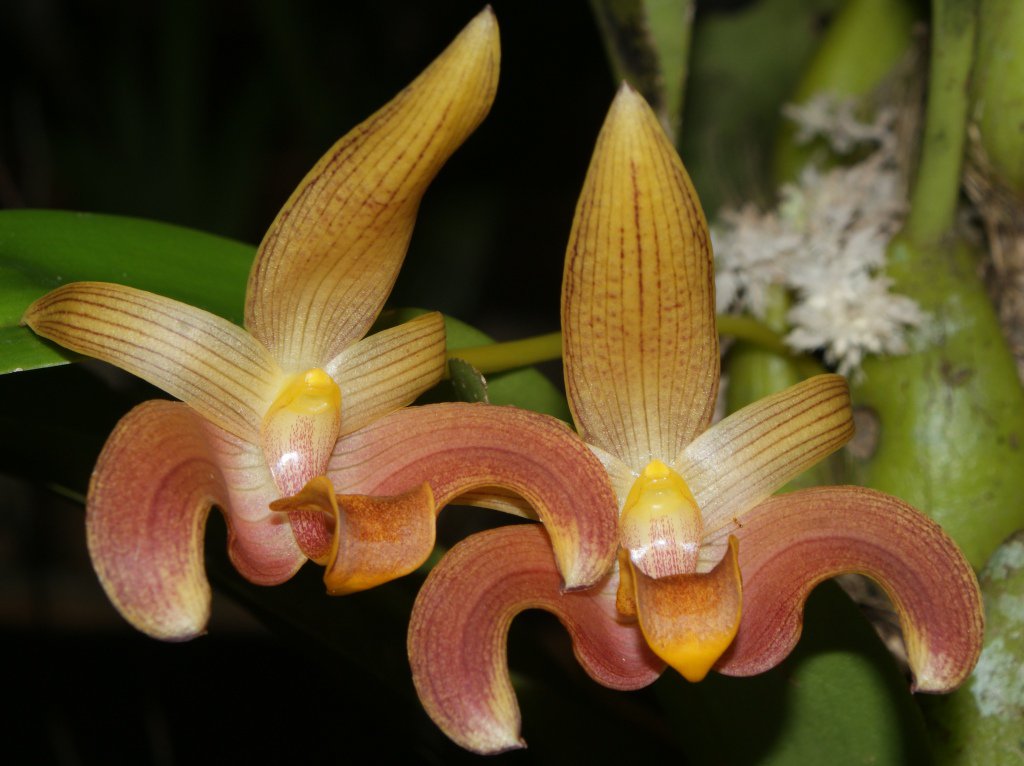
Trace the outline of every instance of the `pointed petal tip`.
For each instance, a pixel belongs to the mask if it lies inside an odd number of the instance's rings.
[[[443,55],[451,54],[453,58],[464,59],[467,70],[486,81],[487,103],[484,114],[489,107],[496,91],[501,53],[499,28],[496,16],[492,8],[488,5],[465,26]],[[479,60],[473,62],[473,57]]]
[[[443,164],[487,116],[496,94],[500,65],[500,46],[497,24],[492,12],[480,12],[421,74],[391,101],[344,136],[315,165],[288,200],[262,241],[249,278],[245,310],[245,325],[286,369],[323,366],[367,332],[387,298],[405,255],[422,195]]]
[[[607,123],[620,120],[635,120],[641,118],[649,112],[653,118],[653,112],[643,95],[628,82],[623,79],[612,102],[606,119]]]
[[[487,4],[467,25],[464,31],[471,31],[475,34],[479,34],[488,37],[496,37],[498,32],[498,25],[496,15],[491,5]]]
[[[634,103],[645,101],[640,94],[627,80],[622,80],[616,92],[613,104],[617,104],[621,101],[623,102],[630,101]]]
[[[467,58],[467,63],[473,57],[479,57],[478,66],[484,66],[489,63],[498,64],[500,60],[500,38],[497,17],[489,4],[469,22],[455,38],[445,53]],[[497,70],[495,66],[492,86],[496,86]]]

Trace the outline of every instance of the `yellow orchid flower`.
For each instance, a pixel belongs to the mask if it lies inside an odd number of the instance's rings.
[[[105,360],[143,378],[181,400],[144,402],[121,420],[99,456],[87,498],[87,533],[92,562],[109,597],[127,620],[153,637],[180,641],[202,632],[209,618],[210,592],[202,561],[203,531],[211,506],[222,509],[229,527],[229,555],[241,574],[256,584],[276,584],[289,579],[308,558],[325,566],[327,589],[338,594],[363,589],[413,570],[433,547],[435,512],[451,498],[479,487],[501,486],[526,497],[562,544],[560,562],[567,580],[585,586],[601,576],[615,556],[615,523],[600,522],[594,530],[581,530],[576,503],[614,510],[615,499],[599,463],[570,429],[552,419],[510,408],[453,404],[401,410],[442,378],[446,360],[443,318],[435,312],[363,339],[389,294],[405,254],[423,192],[444,163],[488,113],[497,85],[500,53],[496,20],[489,8],[477,16],[430,66],[393,100],[335,144],[308,174],[281,210],[260,246],[247,285],[244,329],[198,308],[123,285],[85,282],[66,285],[35,301],[22,320],[39,334],[78,352]],[[408,437],[418,429],[422,445],[416,465],[403,469],[400,459],[378,463],[358,481],[342,482],[348,495],[337,497],[325,475],[352,450],[348,441],[382,452],[394,424]],[[590,492],[574,494],[571,487],[581,477],[592,477]]]
[[[982,630],[981,602],[974,573],[952,541],[928,518],[895,498],[860,487],[828,487],[770,496],[788,481],[842,446],[854,433],[846,380],[836,375],[820,375],[753,404],[710,426],[719,380],[712,255],[705,218],[687,173],[648,105],[626,85],[614,101],[598,140],[578,206],[566,256],[562,305],[566,388],[577,428],[604,465],[618,496],[619,566],[594,590],[565,592],[543,526],[523,525],[482,532],[455,546],[429,576],[413,607],[408,646],[414,682],[427,712],[453,741],[484,754],[520,747],[518,706],[509,679],[504,648],[511,619],[525,608],[553,611],[571,633],[577,658],[595,680],[614,689],[636,689],[653,682],[668,663],[690,681],[700,681],[711,668],[732,676],[758,674],[782,662],[799,639],[804,601],[816,584],[843,572],[857,571],[876,579],[890,595],[900,616],[917,691],[946,692],[966,679],[979,654]]]

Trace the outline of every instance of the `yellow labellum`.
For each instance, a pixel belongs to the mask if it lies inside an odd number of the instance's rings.
[[[278,410],[285,409],[294,414],[307,415],[317,415],[327,412],[334,412],[340,415],[341,397],[340,389],[333,379],[322,369],[315,368],[291,377],[273,403],[267,413],[266,418],[272,417]]]
[[[651,577],[661,577],[695,571],[702,537],[702,518],[697,502],[684,479],[660,460],[653,460],[647,465],[630,490],[620,516],[620,537],[623,546],[628,549],[632,563]]]
[[[340,432],[341,422],[341,392],[335,381],[323,369],[314,368],[294,376],[287,381],[264,417],[260,435],[262,448],[276,484],[283,493],[291,494],[298,491],[305,483],[308,476],[315,476],[324,472]]]

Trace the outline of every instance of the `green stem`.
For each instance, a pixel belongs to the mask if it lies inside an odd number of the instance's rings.
[[[932,30],[929,83],[923,140],[919,165],[911,196],[911,208],[904,232],[913,244],[922,245],[938,242],[953,228],[958,200],[968,112],[968,88],[973,57],[977,16],[976,0],[932,0]]]
[[[729,336],[755,345],[763,349],[783,355],[790,356],[792,352],[784,343],[782,336],[761,322],[749,316],[741,315],[726,314],[717,316],[718,334]]]
[[[549,361],[560,359],[562,354],[561,332],[555,332],[519,340],[447,350],[448,359],[457,358],[467,362],[482,374],[490,374]],[[792,358],[805,373],[814,374],[821,371],[821,367],[810,357],[795,355],[785,344],[781,336],[759,321],[749,316],[727,314],[716,317],[719,334],[733,337],[764,349]]]
[[[47,484],[47,488],[55,494],[82,505],[86,505],[86,496],[75,490],[55,482]]]
[[[560,331],[514,341],[448,350],[447,355],[449,359],[456,358],[466,361],[483,374],[489,374],[531,365],[561,358],[562,350]]]

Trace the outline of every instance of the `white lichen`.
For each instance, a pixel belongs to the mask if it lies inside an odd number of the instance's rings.
[[[993,640],[983,651],[973,674],[970,690],[979,713],[983,716],[991,716],[1006,720],[1018,719],[1024,715],[1024,666],[1018,662],[1013,652],[1007,650],[1001,637]]]
[[[984,575],[992,581],[1003,580],[1018,570],[1024,568],[1024,540],[1016,539],[1011,539],[999,547],[987,562]]]
[[[854,102],[823,95],[786,112],[798,121],[800,139],[823,136],[837,152],[863,151],[862,161],[825,170],[807,167],[796,182],[783,187],[777,208],[764,212],[751,205],[722,211],[712,233],[715,252],[719,311],[746,312],[764,320],[773,286],[780,286],[790,295],[791,307],[786,318],[790,329],[784,340],[797,352],[822,352],[827,362],[845,374],[856,373],[866,354],[898,354],[907,352],[906,330],[923,324],[925,316],[913,300],[890,292],[891,281],[882,274],[889,240],[899,228],[906,213],[906,185],[898,164],[893,113],[883,110],[870,122],[857,121]]]

